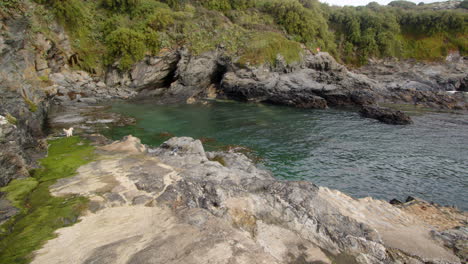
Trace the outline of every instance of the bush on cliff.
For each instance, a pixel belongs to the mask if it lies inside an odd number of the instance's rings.
[[[158,37],[156,32],[149,30],[143,34],[143,33],[134,31],[128,28],[118,28],[110,33],[105,40],[108,50],[108,60],[111,64],[116,58],[119,62],[118,67],[123,70],[128,69],[133,64],[143,58],[147,49],[155,51],[158,49]]]
[[[249,39],[249,44],[243,53],[244,54],[239,60],[240,64],[258,65],[267,62],[271,65],[275,65],[277,56],[278,54],[282,56],[288,64],[300,60],[301,47],[299,43],[283,38],[280,34],[271,32],[269,33],[262,33],[253,35]]]
[[[281,36],[283,43],[287,40],[301,43],[313,50],[318,47],[331,53],[340,61],[352,64],[365,64],[370,57],[387,57],[429,59],[441,59],[451,50],[459,50],[464,56],[466,52],[468,13],[459,11],[432,11],[416,5],[409,4],[412,8],[406,8],[407,1],[394,1],[388,6],[371,3],[364,7],[331,7],[316,0],[118,0],[86,1],[82,0],[34,0],[46,6],[67,29],[71,38],[72,47],[78,55],[80,68],[94,72],[116,62],[121,62],[119,68],[126,69],[145,54],[156,54],[160,48],[174,48],[183,45],[189,48],[192,53],[197,54],[222,47],[234,58],[241,57],[259,45],[251,37],[263,33],[277,33],[276,40]],[[260,54],[269,54],[271,51],[268,45],[262,45],[267,50],[262,50]],[[271,55],[258,57],[270,62]],[[435,45],[428,50],[428,45]]]

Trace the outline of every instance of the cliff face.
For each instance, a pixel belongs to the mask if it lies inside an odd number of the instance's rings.
[[[2,32],[0,39],[0,114],[8,119],[8,123],[3,125],[0,135],[0,186],[6,185],[11,179],[28,176],[28,170],[33,164],[33,159],[31,154],[45,146],[37,141],[45,136],[44,128],[48,105],[46,84],[38,78],[51,70],[48,65],[47,56],[59,67],[64,63],[55,57],[59,57],[56,50],[40,35],[33,36],[28,34],[30,25],[28,19],[21,15],[13,15],[8,17],[3,17],[0,25]]]

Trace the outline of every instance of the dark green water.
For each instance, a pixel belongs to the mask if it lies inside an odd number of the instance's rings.
[[[143,143],[156,146],[172,135],[209,139],[205,144],[207,149],[215,149],[220,146],[229,145],[241,145],[252,149],[255,155],[263,158],[260,163],[272,171],[277,178],[292,180],[305,180],[340,190],[355,197],[369,196],[388,200],[393,198],[404,199],[409,195],[416,196],[445,205],[454,205],[468,211],[468,127],[468,119],[466,115],[445,113],[435,113],[427,112],[413,116],[415,124],[408,126],[393,126],[362,118],[355,112],[336,110],[308,110],[258,104],[247,104],[232,102],[211,102],[205,105],[162,105],[119,103],[114,105],[111,110],[138,118],[136,126],[115,127],[106,133],[116,140],[126,135],[131,134],[142,139]]]

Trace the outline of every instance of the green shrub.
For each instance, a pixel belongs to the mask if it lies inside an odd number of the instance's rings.
[[[103,2],[102,2],[105,7],[114,11],[130,11],[136,7],[139,3],[139,0],[103,0]]]
[[[0,1],[0,10],[2,10],[6,11],[10,9],[16,8],[20,5],[20,1],[18,0],[4,0]]]
[[[9,113],[7,113],[5,117],[10,124],[15,125],[17,124],[17,118],[16,118]]]
[[[407,9],[408,8],[415,8],[417,5],[415,3],[408,1],[398,0],[400,1],[393,1],[388,4],[389,6],[401,8]]]
[[[211,10],[224,11],[231,10],[232,8],[231,4],[229,0],[198,0],[201,5],[206,8]]]
[[[158,1],[152,0],[140,0],[136,6],[131,10],[131,17],[135,19],[135,18],[139,18],[143,19],[155,12],[156,10],[163,9],[168,9],[170,12],[170,7],[166,4]]]
[[[128,69],[131,65],[140,60],[143,59],[146,50],[145,45],[146,38],[144,34],[135,31],[128,28],[118,28],[109,34],[106,38],[106,43],[108,51],[108,62],[111,63],[116,60],[119,62],[118,67],[122,70]]]
[[[302,49],[299,43],[284,38],[281,34],[270,32],[265,33],[259,33],[252,36],[249,40],[241,57],[238,62],[241,64],[258,65],[265,63],[269,63],[271,65],[275,65],[277,56],[279,54],[283,56],[287,63],[300,62]]]
[[[88,23],[89,14],[88,14],[83,2],[79,0],[37,0],[40,2],[44,2],[52,7],[54,13],[61,23],[66,24],[70,30],[79,28]]]
[[[36,112],[38,109],[38,107],[36,103],[35,103],[30,99],[26,97],[24,97],[24,100],[27,105],[29,110],[32,112]]]
[[[172,11],[168,9],[159,9],[155,11],[147,18],[147,25],[152,29],[157,31],[161,31],[166,29],[166,28],[174,23],[174,20],[172,15]]]

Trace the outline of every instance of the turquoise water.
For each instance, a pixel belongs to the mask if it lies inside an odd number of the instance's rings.
[[[206,149],[215,150],[227,145],[241,145],[252,151],[247,154],[259,158],[259,165],[270,169],[277,178],[291,180],[307,180],[319,185],[338,189],[355,197],[364,197],[368,196],[388,200],[394,198],[403,200],[409,195],[416,196],[445,205],[454,205],[468,211],[468,116],[459,114],[425,112],[414,116],[414,125],[406,126],[395,126],[383,124],[374,120],[361,118],[356,112],[337,110],[309,110],[258,104],[249,104],[233,102],[210,102],[206,104],[188,105],[164,105],[117,103],[112,106],[113,111],[136,117],[138,123],[134,126],[112,128],[105,133],[115,139],[119,139],[125,135],[131,134],[142,139],[143,143],[156,146],[172,136],[187,136],[203,139]]]

